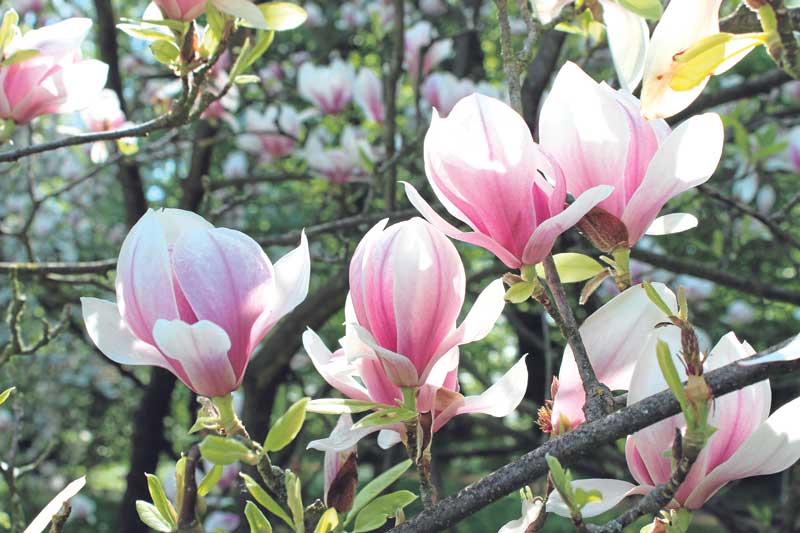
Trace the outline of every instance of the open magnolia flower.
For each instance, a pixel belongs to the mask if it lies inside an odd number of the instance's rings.
[[[307,240],[303,234],[300,246],[273,265],[256,242],[242,233],[224,228],[215,228],[200,216],[177,208],[157,211],[149,210],[131,230],[123,243],[117,263],[116,303],[94,298],[81,298],[83,315],[90,338],[107,357],[120,364],[159,366],[172,372],[197,394],[210,397],[223,396],[238,388],[255,347],[278,321],[304,299],[308,290],[310,262]]]
[[[343,111],[352,98],[353,85],[355,81],[355,73],[353,67],[340,59],[336,59],[327,66],[318,66],[308,62],[303,63],[298,72],[298,91],[303,98],[314,105],[326,114],[335,114]]]
[[[208,4],[212,5],[218,10],[231,16],[243,19],[257,28],[268,29],[267,22],[261,10],[250,0],[154,0],[155,4],[160,8],[165,18],[174,20],[191,21],[195,19],[205,12]]]
[[[727,483],[743,478],[780,472],[794,464],[800,457],[800,426],[796,423],[800,412],[800,398],[793,400],[770,415],[771,391],[769,381],[763,381],[715,399],[708,423],[716,429],[673,498],[670,508],[684,507],[690,510],[698,509]],[[683,415],[676,415],[628,436],[626,452],[628,466],[638,486],[617,480],[589,479],[577,481],[576,485],[585,490],[599,490],[603,500],[582,511],[585,517],[597,515],[613,507],[626,495],[647,493],[670,478],[672,469],[669,453],[677,430],[685,426]],[[652,351],[640,358],[631,377],[628,401],[629,405],[668,388]],[[747,343],[740,343],[734,333],[727,333],[712,350],[704,366],[707,371],[748,357],[755,352]],[[548,501],[548,510],[567,517],[569,511],[555,492]],[[678,349],[671,349],[682,380],[687,378],[678,360]]]
[[[614,298],[588,317],[579,329],[590,360],[600,382],[608,386],[612,390],[628,390],[637,362],[646,358],[655,359],[656,342],[662,340],[674,347],[680,347],[680,336],[677,328],[669,327],[656,329],[656,325],[666,320],[664,313],[650,299],[642,286],[637,285],[630,288]],[[585,421],[583,410],[585,399],[582,383],[572,350],[566,347],[558,375],[558,387],[553,399],[550,429],[557,434],[575,428]],[[651,285],[666,304],[677,313],[677,300],[673,292],[660,282]]]
[[[641,97],[643,115],[648,118],[664,118],[674,115],[689,106],[703,91],[711,75],[721,74],[734,66],[757,46],[765,43],[764,33],[738,35],[719,33],[719,12],[722,0],[671,0],[653,33],[651,43],[646,56]]]
[[[269,105],[263,114],[250,107],[245,110],[244,117],[244,133],[237,136],[236,142],[238,147],[250,153],[260,155],[262,160],[267,162],[289,156],[293,151],[299,136],[302,121],[300,116],[292,106],[286,105]]]
[[[354,89],[354,99],[366,118],[382,125],[385,120],[385,111],[383,102],[382,85],[380,80],[373,70],[363,66],[359,71],[358,75],[355,80]]]
[[[611,194],[612,187],[604,185],[585,190],[569,207],[565,207],[567,184],[559,163],[534,142],[523,118],[500,100],[475,93],[459,101],[445,119],[435,112],[424,142],[425,167],[428,180],[437,197],[449,213],[472,228],[472,232],[461,231],[438,215],[410,184],[404,185],[410,201],[429,222],[450,237],[486,248],[511,268],[518,268],[524,264],[538,264],[549,254],[558,236],[573,226],[596,205]]]
[[[484,338],[493,327],[504,306],[502,280],[496,280],[483,291],[460,326],[455,325],[465,297],[465,274],[460,258],[452,243],[436,229],[421,219],[417,218],[386,228],[385,219],[373,227],[358,246],[350,265],[350,293],[345,310],[347,329],[346,335],[340,342],[343,348],[332,354],[314,332],[308,330],[303,337],[304,345],[316,368],[329,384],[350,398],[394,406],[400,405],[403,399],[402,388],[415,389],[417,412],[432,414],[434,432],[459,413],[481,412],[499,417],[508,415],[521,401],[527,385],[527,373],[523,358],[502,378],[480,396],[464,397],[458,391],[458,346]],[[309,445],[322,450],[347,448],[366,434],[382,429],[392,430],[393,434],[384,433],[381,440],[385,444],[397,442],[397,433],[405,432],[403,424],[389,424],[358,429],[340,428],[328,438]]]
[[[100,61],[83,59],[80,50],[81,45],[91,28],[92,20],[84,18],[73,18],[21,34],[15,23],[16,14],[11,11],[6,13],[4,19],[12,22],[7,30],[13,37],[0,51],[0,119],[10,120],[17,124],[24,124],[41,115],[77,111],[89,106],[100,93],[106,82],[108,66]]]
[[[616,246],[632,248],[644,233],[657,234],[673,233],[694,227],[698,221],[691,215],[677,214],[656,218],[664,205],[673,197],[708,180],[718,166],[724,140],[724,130],[719,115],[710,113],[692,117],[672,131],[663,120],[648,121],[640,116],[638,100],[624,90],[615,91],[604,83],[598,84],[575,64],[568,62],[561,68],[543,105],[540,120],[540,146],[557,160],[564,174],[567,191],[577,198],[603,184],[613,186],[613,192],[599,203],[589,220],[597,229],[586,233],[602,251],[611,253]]]

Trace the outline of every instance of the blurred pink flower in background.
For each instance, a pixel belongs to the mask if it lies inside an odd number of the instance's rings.
[[[108,67],[100,61],[83,59],[80,48],[92,25],[91,20],[83,18],[72,18],[16,36],[4,50],[1,59],[8,60],[19,50],[37,50],[37,55],[0,68],[0,119],[9,119],[19,124],[24,124],[41,115],[78,111],[90,105],[99,94],[106,82]]]
[[[262,114],[250,107],[245,110],[244,121],[244,133],[237,137],[237,145],[242,149],[250,153],[262,155],[263,160],[269,161],[286,157],[294,150],[300,131],[301,120],[294,108],[288,105],[269,105]]]
[[[341,112],[351,100],[355,74],[352,65],[336,58],[327,66],[318,66],[307,62],[302,64],[298,73],[298,89],[301,96],[327,114],[335,114]]]
[[[363,66],[359,71],[355,81],[354,90],[354,100],[364,114],[366,118],[382,125],[385,120],[385,113],[382,90],[383,90],[382,83],[374,71]]]
[[[419,73],[423,78],[436,66],[451,54],[453,45],[451,39],[440,39],[435,41],[434,29],[431,23],[427,21],[419,21],[405,31],[405,66],[411,78],[416,78]],[[427,51],[423,52],[426,47]]]

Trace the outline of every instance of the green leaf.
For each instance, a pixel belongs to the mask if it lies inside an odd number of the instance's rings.
[[[358,493],[355,498],[351,509],[346,518],[344,525],[346,526],[353,520],[360,510],[401,477],[410,467],[413,463],[409,458],[379,475],[364,486]]]
[[[244,480],[245,486],[250,494],[255,498],[255,500],[269,511],[281,519],[288,525],[293,527],[294,523],[287,513],[283,509],[253,478],[246,474],[240,473],[240,477]]]
[[[10,395],[16,391],[16,387],[11,387],[9,388],[0,393],[0,405],[2,405],[10,396]]]
[[[184,481],[186,466],[186,457],[182,456],[176,463],[175,468],[175,472],[176,488],[175,492],[176,498],[175,508],[182,509],[182,501],[184,490]]]
[[[145,19],[121,17],[120,20],[123,23],[131,23],[141,25],[163,26],[181,34],[185,33],[189,23],[184,21],[168,19]]]
[[[150,44],[150,48],[155,58],[159,63],[166,64],[170,64],[176,61],[180,55],[180,51],[176,44],[163,38],[162,40],[156,40]]]
[[[140,519],[143,523],[152,529],[159,532],[168,533],[174,529],[164,517],[163,518],[156,507],[148,502],[141,500],[137,500],[135,506]]]
[[[719,74],[730,68],[743,58],[756,47],[767,43],[765,33],[734,34],[726,33],[720,33],[705,37],[682,52],[673,56],[676,68],[670,81],[670,86],[673,90],[680,91],[691,90],[701,83],[709,76],[713,74]]]
[[[273,452],[281,450],[294,440],[301,429],[305,420],[306,412],[306,406],[311,398],[305,397],[295,403],[288,409],[284,415],[279,418],[271,428],[264,443],[265,450],[269,452]]]
[[[668,317],[676,315],[664,301],[658,293],[649,282],[645,281],[642,285],[649,299]]]
[[[400,407],[393,407],[373,413],[362,418],[352,426],[352,429],[358,429],[372,427],[380,425],[403,422],[410,420],[417,416],[416,412]]]
[[[206,5],[206,16],[209,28],[213,30],[216,34],[221,36],[224,32],[225,24],[225,17],[210,1]]]
[[[531,298],[534,287],[534,283],[529,281],[521,281],[509,287],[504,296],[505,301],[514,304],[519,304],[524,302]]]
[[[323,398],[309,401],[306,407],[307,412],[322,414],[336,415],[347,414],[355,414],[375,409],[382,408],[393,407],[388,405],[372,402],[357,400],[334,398]]]
[[[662,16],[663,8],[660,0],[617,0],[622,7],[644,18],[651,20],[657,20]]]
[[[229,439],[216,435],[208,435],[199,445],[202,456],[209,461],[215,464],[224,465],[231,464],[240,461],[252,464],[257,463],[257,458],[253,452],[244,444],[234,439]]]
[[[338,513],[335,508],[329,508],[321,517],[315,528],[315,533],[333,533],[339,525],[339,518]]]
[[[367,505],[363,509],[358,515],[355,520],[354,533],[359,533],[373,530],[379,528],[384,525],[389,518],[397,516],[398,512],[418,498],[415,494],[406,490],[400,490],[377,498]]]
[[[251,533],[272,533],[272,527],[268,520],[256,505],[251,501],[247,501],[244,512],[249,525]]]
[[[0,527],[2,527],[5,529],[9,529],[11,528],[11,524],[10,517],[7,512],[0,511]]]
[[[674,363],[668,344],[662,340],[658,340],[656,350],[658,363],[667,384],[679,402],[682,411],[686,416],[688,399],[681,380]]]
[[[148,41],[167,40],[171,37],[169,34],[157,28],[143,26],[141,25],[126,23],[117,23],[117,28],[132,37]]]
[[[268,31],[266,32],[258,32],[255,44],[252,44],[248,38],[242,47],[240,54],[231,73],[235,73],[235,77],[242,73],[260,58],[268,49],[272,43],[274,38],[274,31]]]
[[[233,81],[238,85],[242,85],[249,84],[258,83],[262,80],[256,75],[238,75]]]
[[[285,484],[287,496],[287,504],[292,513],[294,528],[296,533],[304,533],[304,509],[302,500],[301,485],[300,479],[290,470],[286,469],[284,475]]]
[[[572,510],[575,500],[571,483],[571,476],[569,472],[564,470],[557,458],[547,453],[545,457],[548,464],[553,482],[566,505]]]
[[[296,4],[288,2],[268,2],[257,5],[261,11],[267,23],[267,29],[277,31],[283,31],[295,29],[304,23],[307,18],[307,13],[302,7]],[[240,25],[247,27],[253,27],[251,24],[243,20]]]
[[[586,255],[577,253],[561,253],[553,256],[557,271],[562,283],[573,283],[585,281],[599,274],[605,268],[598,261]],[[544,268],[542,264],[537,264],[536,271],[540,278],[545,278]]]
[[[595,489],[587,491],[583,489],[579,488],[574,489],[575,504],[578,509],[581,509],[590,503],[598,502],[602,501],[602,493],[598,490]]]
[[[203,478],[198,487],[198,494],[202,496],[207,495],[214,486],[218,483],[222,476],[223,470],[223,465],[215,464],[212,468]]]
[[[154,504],[159,512],[160,516],[166,520],[169,525],[173,528],[177,527],[177,514],[171,503],[168,499],[164,491],[160,480],[154,475],[146,473],[148,489]]]

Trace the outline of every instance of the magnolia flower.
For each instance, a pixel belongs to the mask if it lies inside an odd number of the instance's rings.
[[[264,154],[268,160],[278,159],[288,156],[294,150],[300,131],[301,120],[294,108],[288,105],[269,105],[263,114],[250,107],[246,109],[244,118],[245,124],[245,133],[237,137],[237,145],[242,149],[255,154]]]
[[[386,228],[386,219],[371,229],[358,246],[350,265],[350,291],[345,309],[346,335],[340,342],[343,348],[332,354],[314,332],[307,331],[303,338],[305,348],[318,371],[329,384],[350,398],[398,406],[403,398],[401,387],[415,388],[419,412],[432,412],[434,432],[453,417],[461,413],[480,412],[500,417],[508,415],[521,401],[527,385],[527,372],[523,358],[502,378],[480,396],[464,397],[458,391],[458,346],[483,339],[489,332],[502,312],[504,291],[501,279],[491,283],[480,295],[460,326],[455,325],[465,298],[465,273],[459,256],[452,243],[441,233],[422,219],[416,218]],[[403,424],[356,429],[343,428],[326,439],[309,445],[320,450],[347,448],[369,432],[385,429],[379,441],[385,446],[394,443],[404,431]]]
[[[340,185],[357,181],[364,181],[368,179],[369,175],[363,160],[375,161],[376,155],[373,149],[367,142],[363,133],[348,124],[343,130],[338,148],[325,149],[321,137],[316,133],[309,136],[304,151],[306,160],[310,168],[333,183]]]
[[[312,2],[305,2],[303,7],[307,14],[307,19],[306,24],[309,26],[314,28],[324,26],[327,21],[323,10],[319,4]]]
[[[437,72],[428,76],[423,83],[420,89],[421,94],[426,101],[443,117],[447,116],[459,100],[475,92],[475,84],[469,79],[459,79],[450,72]]]
[[[676,90],[674,82],[679,81],[678,70],[682,63],[681,55],[692,46],[706,38],[719,33],[719,11],[722,0],[674,0],[669,3],[653,33],[645,60],[643,84],[641,95],[643,115],[648,118],[664,118],[674,115],[686,108],[701,94],[711,75],[721,74],[731,68],[756,46],[764,43],[759,34],[745,34],[711,44],[704,52],[707,58],[712,55],[717,61],[703,79],[695,80]],[[693,77],[696,69],[690,69]]]
[[[336,21],[337,28],[350,31],[354,31],[363,26],[367,23],[369,19],[364,7],[353,2],[345,2],[340,5],[339,16]]]
[[[250,0],[154,0],[155,4],[160,8],[165,18],[175,20],[192,21],[205,12],[206,4],[210,2],[216,9],[234,17],[243,19],[257,28],[268,29],[267,22],[261,10]]]
[[[303,236],[299,247],[273,265],[255,241],[240,232],[224,228],[215,228],[200,216],[184,210],[165,209],[158,211],[149,210],[131,230],[123,243],[117,265],[116,303],[94,298],[81,298],[83,315],[90,338],[107,357],[120,364],[159,366],[172,372],[197,394],[210,397],[226,395],[239,386],[252,353],[257,345],[281,317],[290,311],[304,299],[308,289],[310,262],[307,242]]]
[[[11,6],[18,12],[23,15],[29,12],[39,13],[43,9],[44,5],[44,0],[15,0],[11,2]]]
[[[329,66],[317,66],[307,62],[300,67],[298,75],[298,89],[301,96],[327,114],[335,114],[341,112],[346,106],[352,97],[352,87],[355,75],[353,67],[348,63],[336,58]]]
[[[420,0],[419,5],[421,11],[425,14],[429,16],[437,16],[446,13],[448,8],[447,3],[443,0]]]
[[[446,39],[438,40],[431,45],[434,39],[434,30],[432,24],[427,21],[420,21],[405,31],[404,47],[405,51],[405,65],[412,78],[416,78],[419,73],[423,78],[437,65],[450,55],[452,51],[452,39]],[[428,47],[426,52],[422,54],[424,47]]]
[[[93,132],[99,132],[117,129],[124,125],[126,121],[125,115],[121,108],[116,92],[110,89],[103,89],[92,104],[81,113],[81,115],[89,130]]]
[[[708,423],[716,429],[675,495],[670,507],[684,507],[690,510],[698,509],[727,483],[747,477],[777,473],[793,465],[800,457],[800,426],[796,423],[800,412],[800,398],[793,400],[770,415],[771,394],[770,383],[766,380],[714,399]],[[585,517],[597,515],[613,507],[628,494],[647,494],[657,485],[667,482],[671,475],[672,459],[668,454],[677,431],[685,426],[683,415],[677,415],[629,435],[626,446],[626,457],[629,468],[638,485],[616,480],[595,479],[581,480],[579,486],[585,490],[599,489],[603,496],[602,501],[581,512]],[[632,375],[627,400],[629,405],[668,388],[653,353],[640,358]],[[733,333],[728,333],[713,348],[704,366],[708,371],[748,357],[755,352],[747,343],[741,343]],[[569,511],[556,493],[548,501],[548,510],[568,517]],[[677,361],[679,349],[672,349],[681,380],[686,378],[681,365]]]
[[[439,216],[409,183],[405,185],[407,197],[425,218],[450,237],[486,248],[511,268],[519,268],[522,264],[538,264],[549,254],[557,237],[575,224],[591,209],[610,194],[612,187],[602,186],[587,190],[565,209],[566,183],[558,163],[535,143],[523,118],[501,101],[482,95],[474,94],[459,101],[445,120],[435,112],[424,142],[424,151],[426,174],[435,194],[451,215],[469,225],[474,231],[464,233]]]
[[[538,521],[542,513],[545,509],[544,500],[540,498],[532,499],[522,498],[521,518],[508,522],[498,530],[498,533],[527,533],[530,527]]]
[[[234,513],[218,511],[212,511],[206,518],[203,525],[205,531],[221,532],[233,532],[237,530],[241,521],[240,517]]]
[[[679,329],[670,327],[656,328],[657,324],[667,321],[665,315],[650,299],[643,288],[637,285],[630,288],[614,298],[588,317],[579,329],[589,357],[599,381],[613,390],[628,390],[637,361],[648,358],[655,360],[656,343],[660,339],[675,347],[680,347]],[[557,434],[576,427],[585,421],[583,410],[585,400],[584,391],[572,350],[566,347],[559,372],[557,392],[554,396],[549,430]],[[667,305],[677,313],[677,301],[674,293],[661,283],[652,283],[653,287]]]
[[[354,84],[354,99],[366,118],[382,125],[385,120],[385,112],[382,93],[382,85],[380,79],[370,68],[362,67],[359,72]]]
[[[0,118],[23,124],[41,115],[77,111],[90,105],[99,94],[106,82],[108,67],[103,62],[82,59],[80,47],[91,27],[91,20],[83,18],[73,18],[16,36],[0,53],[0,60],[7,61],[11,59],[11,64],[0,65]],[[20,62],[12,59],[16,52],[35,50],[36,54]]]
[[[678,194],[707,181],[714,172],[721,157],[724,133],[720,117],[712,113],[692,117],[672,131],[663,120],[649,121],[640,117],[637,99],[624,91],[615,91],[603,83],[597,84],[575,64],[567,63],[562,67],[543,106],[540,119],[540,145],[561,164],[567,184],[567,191],[575,197],[601,184],[613,185],[614,192],[596,206],[623,224],[626,231],[608,236],[610,247],[621,246],[632,248],[645,232],[657,235],[687,230],[696,225],[696,219],[690,215],[676,214],[655,219],[665,203]]]

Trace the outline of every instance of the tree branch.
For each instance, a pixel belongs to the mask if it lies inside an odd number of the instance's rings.
[[[581,425],[575,430],[553,439],[440,502],[433,509],[425,511],[392,529],[391,533],[412,533],[441,531],[494,502],[530,483],[548,472],[545,454],[556,456],[563,464],[572,461],[584,454],[591,453],[600,445],[608,444],[680,412],[680,406],[670,390],[665,390],[598,420]],[[747,366],[732,363],[704,375],[715,398],[725,394],[771,377],[800,370],[800,360]],[[759,356],[775,352],[793,340],[792,339],[757,354]]]

